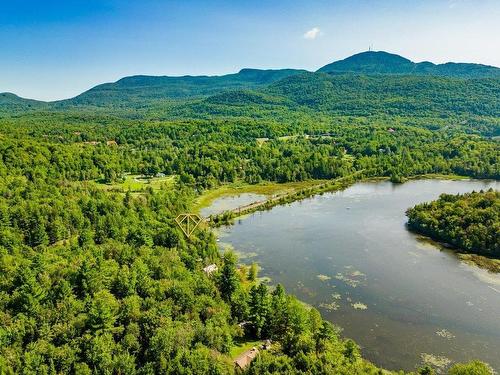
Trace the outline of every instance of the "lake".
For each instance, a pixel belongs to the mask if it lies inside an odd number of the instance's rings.
[[[342,328],[344,336],[354,339],[362,348],[363,356],[384,368],[412,370],[425,362],[435,362],[446,368],[447,363],[478,358],[488,363],[498,371],[500,367],[500,276],[461,262],[454,253],[408,231],[405,226],[406,221],[405,210],[418,203],[435,199],[442,193],[460,193],[489,188],[499,189],[500,182],[465,180],[417,180],[401,184],[393,184],[387,181],[357,183],[344,191],[326,194],[274,208],[269,211],[255,213],[237,221],[235,225],[219,229],[220,247],[232,246],[239,252],[243,263],[258,262],[262,269],[259,275],[270,277],[271,284],[282,283],[290,293],[319,309],[324,317]],[[215,207],[222,207],[225,198],[220,198]]]

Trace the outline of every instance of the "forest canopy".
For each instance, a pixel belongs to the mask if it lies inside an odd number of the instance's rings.
[[[443,194],[437,200],[417,205],[407,211],[409,228],[437,240],[451,244],[463,252],[483,255],[494,258],[500,259],[500,191],[489,190],[455,195]]]

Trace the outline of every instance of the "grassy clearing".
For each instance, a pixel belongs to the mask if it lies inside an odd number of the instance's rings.
[[[134,192],[140,192],[149,187],[153,188],[154,190],[158,190],[162,188],[167,188],[171,187],[175,184],[175,180],[176,176],[172,175],[163,177],[155,177],[149,178],[139,175],[126,175],[124,181],[111,184],[97,182],[98,186],[105,190],[109,190],[127,192],[127,191]]]
[[[197,212],[204,208],[209,206],[217,199],[222,197],[238,195],[244,193],[252,193],[262,195],[269,197],[290,193],[302,189],[316,186],[324,183],[328,180],[310,180],[301,182],[281,183],[265,182],[258,184],[252,185],[242,182],[237,182],[230,184],[224,185],[215,189],[204,192],[195,202],[193,208]]]
[[[244,339],[237,339],[234,344],[230,351],[230,358],[235,359],[240,355],[246,351],[251,349],[254,347],[258,347],[263,344],[261,340],[249,340],[242,338]]]

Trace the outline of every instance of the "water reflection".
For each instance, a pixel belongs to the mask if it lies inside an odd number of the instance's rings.
[[[257,194],[251,193],[240,193],[242,194],[228,196],[217,199],[208,207],[204,208],[200,211],[201,215],[205,217],[216,214],[239,207],[244,206],[253,202],[260,201],[268,198],[264,195]]]

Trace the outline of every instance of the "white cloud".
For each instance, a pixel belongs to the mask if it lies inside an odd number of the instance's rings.
[[[321,30],[317,27],[313,27],[313,28],[307,31],[303,36],[306,39],[313,40],[322,35],[322,34]]]

